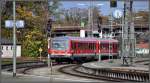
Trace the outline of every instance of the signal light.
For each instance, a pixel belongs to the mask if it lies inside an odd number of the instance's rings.
[[[117,7],[117,0],[110,0],[110,7]]]

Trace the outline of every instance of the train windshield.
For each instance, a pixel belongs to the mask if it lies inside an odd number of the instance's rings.
[[[52,48],[56,50],[65,50],[66,49],[66,45],[65,41],[58,41],[54,40],[52,43]]]

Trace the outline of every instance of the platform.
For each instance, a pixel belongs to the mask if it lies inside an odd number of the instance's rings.
[[[149,59],[138,58],[133,60],[133,65],[127,66],[122,64],[122,60],[120,59],[107,60],[103,61],[91,62],[82,64],[77,70],[79,72],[84,73],[90,75],[106,77],[114,79],[120,79],[126,81],[144,82],[147,82],[149,79],[149,75],[148,71],[149,71],[148,65],[144,65],[147,64],[148,64]]]
[[[99,63],[99,61],[87,63],[84,63],[82,66],[90,68],[101,69],[107,69],[105,68],[110,69],[114,69],[123,70],[121,69],[128,70],[132,70],[145,71],[145,72],[149,70],[148,67],[148,65],[145,65],[143,64],[147,62],[142,62],[142,61],[147,59],[144,58],[140,59],[138,58],[136,59],[135,59],[132,66],[126,66],[122,64],[122,60],[120,59],[108,60],[100,61]]]

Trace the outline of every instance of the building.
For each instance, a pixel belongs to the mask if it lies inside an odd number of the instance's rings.
[[[2,47],[1,45],[2,51],[2,58],[12,58],[13,56],[13,45],[12,40],[8,40],[8,39],[3,38],[1,39],[1,43]],[[17,43],[16,50],[16,55],[17,59],[19,57],[21,57],[21,44]]]
[[[139,56],[144,56],[149,55],[149,44],[147,43],[141,42],[138,44],[136,44],[136,50],[135,48],[136,52],[136,55]]]

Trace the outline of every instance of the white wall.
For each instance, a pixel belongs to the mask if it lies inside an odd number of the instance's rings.
[[[2,53],[2,58],[12,58],[13,56],[13,46],[11,45],[2,45],[2,51],[3,55]],[[16,57],[21,57],[21,45],[17,45],[16,53]]]

